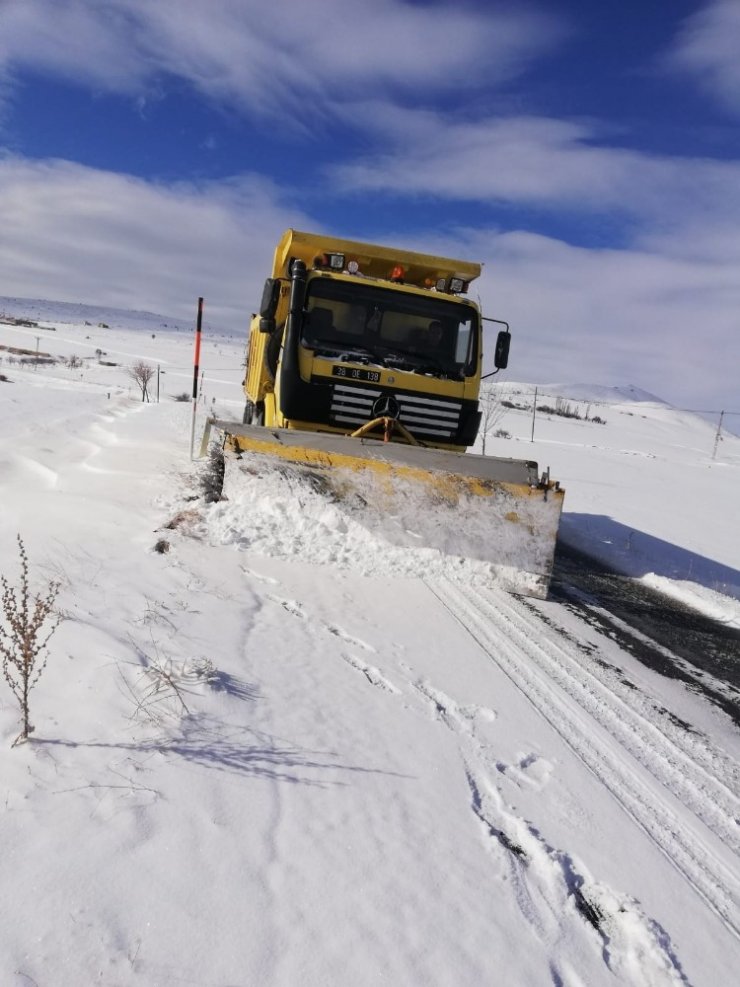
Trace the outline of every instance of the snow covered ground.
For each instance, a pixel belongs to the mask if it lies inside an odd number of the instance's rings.
[[[80,359],[80,366],[21,367],[5,348],[0,369],[0,574],[17,580],[16,534],[23,535],[36,587],[58,579],[64,620],[51,641],[48,664],[31,698],[34,741],[11,748],[20,726],[10,691],[0,679],[0,985],[76,985],[440,985],[730,985],[740,965],[740,735],[727,717],[681,683],[657,676],[563,606],[513,597],[455,560],[390,546],[317,496],[280,478],[248,480],[230,500],[206,506],[190,454],[191,406],[172,399],[192,386],[192,335],[155,317],[100,312],[96,321],[45,306],[39,328],[0,324],[0,345]],[[512,407],[498,424],[511,438],[488,438],[487,454],[536,459],[566,486],[563,538],[740,627],[740,539],[736,528],[740,440],[727,434],[714,453],[715,427],[645,396],[560,385],[551,389],[607,424],[539,413],[531,439],[532,413]],[[206,334],[201,361],[204,375],[197,433],[207,411],[240,416],[243,339]],[[142,404],[125,370],[140,357],[160,369],[160,403]],[[524,405],[529,386],[508,383],[506,399]]]

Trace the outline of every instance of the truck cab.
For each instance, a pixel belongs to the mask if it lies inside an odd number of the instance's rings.
[[[260,312],[251,321],[247,364],[245,421],[274,427],[350,434],[377,418],[391,419],[403,425],[391,439],[464,452],[475,441],[480,420],[478,405],[482,362],[481,316],[476,304],[464,297],[471,281],[481,273],[477,264],[289,230],[283,235],[275,254],[272,276],[266,283]],[[505,366],[509,333],[497,346],[498,364]]]

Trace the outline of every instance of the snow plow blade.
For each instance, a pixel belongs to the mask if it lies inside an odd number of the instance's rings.
[[[336,501],[346,504],[356,518],[366,512],[384,516],[383,537],[394,544],[433,549],[444,555],[489,563],[496,582],[512,591],[539,598],[547,596],[564,493],[557,483],[538,475],[537,462],[484,456],[334,434],[253,426],[217,419],[208,419],[200,453],[206,453],[213,431],[221,434],[224,450],[233,454],[227,457],[227,474],[235,467],[254,472],[263,469],[287,469],[305,474],[313,485]]]

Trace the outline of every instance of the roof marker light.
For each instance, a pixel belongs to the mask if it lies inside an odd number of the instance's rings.
[[[398,264],[392,268],[390,275],[390,280],[395,281],[400,281],[404,278],[405,270],[402,265]]]

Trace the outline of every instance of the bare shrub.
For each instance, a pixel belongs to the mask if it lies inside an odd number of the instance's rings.
[[[66,363],[67,367],[71,369],[78,369],[84,364],[81,358],[74,354],[73,354],[67,359]]]
[[[544,414],[548,414],[567,418],[580,420],[582,417],[577,406],[574,408],[572,404],[564,398],[558,396],[554,407],[546,404],[538,405],[536,410]]]
[[[481,412],[480,432],[482,439],[482,454],[485,455],[487,438],[494,430],[506,412],[507,408],[502,401],[499,389],[494,385],[488,385],[481,394],[479,407]]]
[[[29,563],[23,540],[17,535],[20,560],[20,582],[17,588],[10,585],[5,576],[0,576],[2,614],[0,618],[0,652],[3,674],[20,708],[22,723],[22,732],[13,744],[26,740],[34,729],[29,720],[29,694],[37,683],[46,665],[48,657],[45,653],[49,640],[61,621],[61,616],[53,608],[60,588],[59,582],[51,581],[43,594],[32,595],[29,584]]]
[[[200,484],[206,503],[214,503],[222,500],[225,472],[225,464],[223,450],[215,443],[209,448],[209,457],[200,474]]]
[[[183,403],[191,401],[191,395],[187,392],[181,392],[173,397],[174,401]]]
[[[127,374],[137,385],[140,389],[142,394],[142,402],[149,401],[148,386],[155,373],[155,369],[144,361],[140,360],[127,369]]]
[[[219,686],[220,677],[212,661],[205,659],[177,661],[161,656],[154,641],[154,658],[140,651],[144,666],[133,685],[120,672],[126,693],[133,704],[133,709],[129,719],[146,722],[158,728],[165,728],[190,715],[191,711],[186,701],[186,696],[194,695],[193,688],[203,683],[215,688]]]

